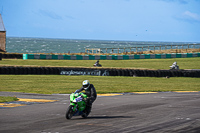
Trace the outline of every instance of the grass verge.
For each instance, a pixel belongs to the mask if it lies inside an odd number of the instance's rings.
[[[164,78],[148,77],[134,77],[106,76],[108,77],[100,76],[75,76],[53,75],[0,75],[0,91],[19,92],[31,93],[50,94],[67,93],[71,93],[80,88],[82,81],[86,79],[90,81],[95,87],[98,93],[112,93],[135,92],[146,92],[163,91],[161,92],[170,91],[200,91],[200,78],[177,77],[173,77],[168,79]]]
[[[8,97],[0,96],[0,103],[7,102],[17,101],[19,99],[16,97]]]
[[[132,68],[141,69],[139,68],[148,69],[170,69],[169,66],[171,66],[173,62],[175,62],[176,61],[179,66],[180,69],[200,69],[200,57],[197,57],[193,58],[180,58],[160,59],[142,59],[136,60],[138,59],[130,60],[100,60],[100,65],[101,63],[103,67],[118,68]],[[93,64],[97,61],[95,60],[32,60],[12,59],[2,59],[4,60],[0,61],[0,66],[8,65],[13,66],[47,66],[66,67],[93,67]]]

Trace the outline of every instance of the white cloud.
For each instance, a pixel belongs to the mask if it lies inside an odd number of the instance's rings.
[[[189,11],[185,11],[183,14],[183,15],[186,19],[190,19],[198,21],[200,21],[200,15],[199,15],[195,13],[193,13]]]
[[[40,9],[39,12],[41,15],[49,17],[53,19],[62,19],[62,17],[54,12],[46,10],[44,10]]]
[[[186,11],[184,12],[178,16],[174,16],[175,19],[179,21],[182,21],[192,23],[199,23],[200,21],[200,15],[196,13],[193,13],[189,11]]]

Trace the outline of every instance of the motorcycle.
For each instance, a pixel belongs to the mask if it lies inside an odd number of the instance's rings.
[[[102,67],[102,65],[100,64],[95,63],[93,66],[96,67]]]
[[[179,70],[179,65],[178,67],[177,62],[175,62],[171,65],[173,66],[169,66],[170,68],[170,70]]]
[[[93,66],[96,67],[103,67],[101,66],[103,65],[99,64],[99,60],[97,60]]]
[[[84,118],[88,118],[86,117],[90,114],[85,111],[86,107],[86,103],[85,100],[87,97],[87,95],[83,93],[72,93],[70,96],[70,104],[66,112],[66,119],[70,119],[74,116],[80,116],[80,115]]]

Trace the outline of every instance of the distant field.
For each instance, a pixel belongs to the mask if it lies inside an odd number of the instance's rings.
[[[150,69],[169,69],[169,65],[170,67],[174,61],[175,62],[176,61],[180,68],[181,69],[200,69],[200,57],[197,57],[193,58],[181,58],[161,59],[148,59],[128,60],[100,60],[100,65],[101,63],[103,67],[119,68],[123,68]],[[6,65],[15,66],[48,66],[67,67],[93,67],[93,64],[97,61],[95,60],[32,60],[12,59],[2,59],[4,60],[0,61],[0,66]]]
[[[168,79],[164,78],[146,77],[125,77],[115,76],[117,77],[111,76],[74,76],[54,75],[0,75],[0,91],[22,92],[31,93],[51,94],[56,93],[71,93],[78,89],[82,86],[81,84],[83,80],[88,79],[95,87],[98,93],[118,93],[128,92],[159,91],[200,91],[200,78],[173,77]]]

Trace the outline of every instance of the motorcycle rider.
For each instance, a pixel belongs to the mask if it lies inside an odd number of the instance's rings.
[[[97,67],[101,67],[103,65],[99,64],[99,60],[97,60],[93,66]]]
[[[74,92],[76,93],[80,93],[80,92],[85,90],[85,94],[86,94],[88,98],[86,100],[85,98],[86,104],[86,108],[84,113],[87,115],[91,112],[92,103],[96,100],[97,94],[95,88],[93,84],[90,84],[88,80],[84,80],[82,83],[83,86],[79,89]]]

